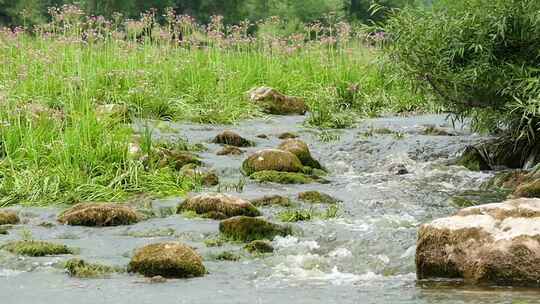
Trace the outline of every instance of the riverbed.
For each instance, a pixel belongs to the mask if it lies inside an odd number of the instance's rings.
[[[339,131],[323,132],[304,126],[302,116],[274,116],[247,121],[231,126],[172,123],[160,123],[152,133],[157,138],[172,140],[187,139],[191,143],[203,143],[209,149],[199,153],[206,166],[215,170],[223,181],[218,190],[248,199],[277,194],[294,199],[300,191],[315,190],[329,194],[340,200],[337,218],[292,223],[295,235],[273,239],[274,253],[262,256],[251,256],[238,244],[226,244],[221,247],[206,247],[204,241],[218,236],[218,220],[189,218],[171,213],[183,198],[173,198],[151,201],[151,207],[158,216],[131,226],[100,228],[63,226],[55,222],[61,207],[15,207],[23,221],[4,236],[0,235],[0,244],[31,234],[33,238],[61,243],[79,249],[75,256],[90,261],[125,267],[136,248],[151,243],[174,240],[191,245],[203,256],[208,273],[205,277],[152,283],[140,276],[123,273],[100,279],[78,279],[69,277],[62,268],[62,262],[74,256],[64,256],[33,258],[19,257],[0,250],[0,303],[93,303],[150,303],[154,304],[187,303],[439,303],[538,303],[540,294],[537,290],[491,287],[475,288],[456,281],[416,281],[414,260],[417,228],[423,223],[452,214],[458,207],[452,204],[451,196],[466,190],[475,190],[490,177],[490,173],[474,172],[452,164],[457,155],[468,145],[484,140],[461,123],[453,123],[441,114],[404,117],[387,117],[363,120],[354,128]],[[295,132],[309,145],[312,153],[330,171],[325,184],[291,185],[260,184],[244,179],[239,169],[243,160],[258,149],[277,147],[281,140],[277,136],[284,132]],[[257,143],[240,156],[216,156],[220,146],[210,143],[211,138],[225,129],[232,130]],[[284,207],[261,207],[264,217],[279,223],[278,214]],[[230,251],[242,257],[237,261],[219,261],[214,256],[224,251]],[[406,167],[408,174],[396,174],[396,166]],[[445,131],[437,134],[424,132],[432,127]],[[134,127],[139,129],[148,123],[137,122]],[[268,138],[256,137],[264,133]]]

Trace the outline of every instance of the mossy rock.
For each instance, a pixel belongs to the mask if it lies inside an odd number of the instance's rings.
[[[71,277],[84,278],[93,278],[104,277],[113,273],[122,271],[119,268],[110,266],[92,263],[89,263],[81,259],[74,258],[67,261],[64,266],[67,272]]]
[[[242,215],[255,217],[261,215],[258,209],[249,202],[240,198],[225,194],[202,194],[186,199],[183,203],[178,206],[178,213],[181,213],[185,211],[193,211],[200,215],[210,215],[210,218],[220,219]],[[211,215],[215,213],[215,217]]]
[[[537,179],[520,185],[516,188],[513,194],[515,197],[534,198],[540,198],[540,179]]]
[[[256,145],[251,141],[244,138],[238,134],[232,131],[227,130],[217,135],[212,141],[212,143],[221,144],[238,147],[248,147]]]
[[[142,274],[147,277],[161,276],[167,278],[187,278],[204,276],[207,272],[205,266],[203,265],[202,258],[193,248],[183,244],[175,242],[167,242],[148,245],[141,248],[136,251],[128,266],[128,271]]]
[[[468,146],[457,161],[457,165],[463,166],[472,171],[484,171],[492,169],[485,157],[478,148],[472,146]]]
[[[291,132],[285,132],[280,134],[279,133],[278,138],[283,140],[288,139],[294,139],[300,137],[296,134]]]
[[[245,152],[244,151],[237,147],[233,146],[226,146],[216,153],[219,156],[232,155],[237,156],[241,155]]]
[[[337,199],[327,194],[317,191],[305,191],[307,192],[302,192],[298,194],[298,199],[305,202],[319,204],[335,204],[339,202]]]
[[[10,242],[2,246],[1,248],[15,254],[27,256],[38,257],[53,255],[73,254],[73,250],[65,245],[42,241],[32,240],[24,240],[20,241],[16,241]]]
[[[101,203],[80,203],[66,210],[59,215],[57,220],[61,223],[76,226],[96,226],[100,227],[107,226],[129,225],[138,222],[142,217],[139,213],[132,208],[125,205],[110,203],[105,204]]]
[[[242,167],[243,173],[249,176],[256,172],[265,171],[296,172],[300,172],[303,167],[301,162],[295,154],[289,152],[277,149],[264,149],[266,150],[261,150],[251,155],[243,162]]]
[[[262,183],[268,183],[270,182],[282,184],[307,184],[315,182],[317,180],[312,176],[307,175],[300,173],[282,172],[276,171],[262,171],[254,173],[249,177],[252,179]]]
[[[490,189],[486,190],[469,190],[463,191],[459,193],[451,198],[452,203],[457,207],[463,208],[468,207],[487,204],[492,203],[497,203],[505,200],[510,192],[510,191],[503,189]]]
[[[308,108],[305,102],[302,98],[285,95],[270,87],[260,87],[250,90],[249,95],[250,101],[260,106],[265,113],[277,115],[303,115],[307,112]]]
[[[159,148],[156,152],[156,155],[159,159],[158,164],[160,167],[164,167],[169,166],[174,168],[177,170],[181,170],[185,166],[191,164],[197,166],[201,166],[203,163],[196,154],[186,151],[180,151],[163,148]]]
[[[267,241],[261,240],[255,240],[244,246],[244,249],[250,253],[271,253],[275,250],[274,249],[271,243]]]
[[[292,234],[292,229],[288,226],[283,226],[271,223],[261,218],[248,217],[244,216],[240,216],[224,220],[220,222],[219,229],[220,233],[225,237],[236,241],[249,242],[256,240],[268,239],[272,239],[276,236],[286,236]]]
[[[491,179],[483,184],[482,188],[488,189],[493,188],[499,189],[500,188],[508,190],[514,190],[520,185],[524,183],[529,181],[529,177],[526,171],[520,170],[516,170],[512,171],[505,171],[496,173]]]
[[[298,158],[304,166],[310,167],[314,169],[323,169],[320,163],[312,157],[311,153],[307,144],[299,139],[287,139],[281,143],[278,147],[279,149],[290,152],[298,157]]]
[[[0,225],[14,225],[19,223],[20,222],[20,218],[19,217],[15,212],[7,210],[0,210]]]
[[[180,171],[183,175],[191,178],[197,181],[200,181],[203,186],[210,187],[215,186],[219,184],[219,177],[215,172],[211,171],[206,171],[202,169],[198,168],[193,164],[188,164],[183,167]]]
[[[271,195],[267,196],[264,196],[250,201],[255,206],[266,206],[277,205],[287,207],[291,205],[291,200],[287,197],[279,195]]]

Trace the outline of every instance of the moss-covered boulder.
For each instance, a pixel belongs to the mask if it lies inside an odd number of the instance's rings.
[[[220,233],[226,238],[238,241],[249,242],[256,240],[268,239],[270,240],[277,236],[284,236],[292,234],[292,229],[288,226],[283,226],[271,223],[261,218],[248,217],[244,216],[239,216],[221,221],[219,227]]]
[[[206,169],[197,167],[197,166],[192,164],[188,164],[183,167],[180,171],[183,175],[191,178],[199,182],[203,185],[207,187],[215,186],[219,184],[219,179],[218,175],[214,172]]]
[[[244,249],[250,253],[271,253],[275,250],[274,249],[271,243],[267,241],[263,240],[255,240],[244,246]]]
[[[483,153],[477,148],[473,146],[468,146],[457,161],[457,164],[463,166],[472,171],[483,171],[492,169],[484,153]]]
[[[15,212],[7,210],[0,210],[0,225],[14,225],[19,223],[20,222],[20,218],[19,217]]]
[[[285,172],[273,171],[260,171],[250,175],[250,178],[256,181],[263,183],[268,183],[291,184],[307,184],[312,183],[318,181],[318,179],[316,179],[312,176],[300,173]]]
[[[323,169],[320,163],[312,157],[308,145],[304,142],[298,139],[287,139],[281,143],[278,147],[279,149],[290,152],[295,155],[296,155],[303,165],[316,169]]]
[[[265,113],[279,115],[303,115],[307,112],[308,108],[305,102],[302,98],[285,95],[274,89],[269,87],[260,87],[252,89],[248,94],[250,101],[259,106]]]
[[[251,155],[243,162],[242,171],[249,176],[255,172],[266,171],[295,172],[300,172],[303,167],[301,162],[296,155],[290,152],[277,149],[264,149],[266,150],[261,150]]]
[[[226,130],[216,136],[212,141],[212,143],[220,144],[238,147],[247,147],[254,146],[253,142],[244,138],[238,134],[232,131],[228,130]]]
[[[245,152],[244,151],[237,147],[233,146],[228,146],[228,145],[224,147],[221,150],[216,153],[219,156],[232,155],[236,156],[241,155]]]
[[[94,278],[103,277],[111,274],[116,272],[120,272],[121,268],[104,265],[93,263],[89,263],[81,259],[74,258],[67,261],[64,265],[65,270],[67,271],[68,275],[72,277],[83,278]]]
[[[324,193],[317,191],[305,191],[307,192],[302,192],[298,194],[298,199],[305,202],[317,204],[335,204],[339,202],[337,199],[325,193]]]
[[[156,154],[159,159],[158,164],[160,167],[164,167],[169,166],[174,168],[177,170],[181,170],[185,166],[191,164],[197,166],[201,166],[202,162],[196,154],[186,151],[180,151],[162,148],[158,148],[156,151]]]
[[[279,195],[268,195],[255,199],[251,200],[251,203],[255,206],[270,206],[275,205],[287,207],[291,205],[291,200],[287,197]]]
[[[259,210],[249,202],[240,198],[225,194],[202,194],[186,199],[187,200],[178,206],[178,214],[187,211],[193,211],[200,215],[210,214],[212,218],[232,217],[241,215],[248,216],[260,216]],[[219,217],[211,215],[213,214],[220,215]]]
[[[175,242],[167,242],[148,245],[141,248],[136,251],[128,266],[128,271],[142,274],[147,277],[161,276],[167,278],[187,278],[204,276],[207,272],[203,264],[201,256],[192,248],[183,244]]]
[[[487,284],[523,286],[538,286],[540,279],[540,199],[516,199],[498,203],[490,204],[462,209],[454,216],[438,219],[421,226],[418,235],[416,258],[417,275],[419,279],[434,278],[460,278],[471,284]]]
[[[132,208],[123,204],[107,203],[80,203],[64,211],[58,216],[58,220],[60,223],[77,226],[96,226],[100,227],[105,226],[110,226],[129,225],[137,222],[143,217],[139,213]]]
[[[27,256],[38,257],[44,256],[55,255],[72,254],[73,250],[68,247],[64,245],[44,241],[30,240],[24,240],[20,241],[16,241],[10,242],[2,246],[1,248],[15,254]]]
[[[513,194],[515,197],[534,198],[540,198],[540,179],[536,179],[538,180],[534,180],[518,185]]]

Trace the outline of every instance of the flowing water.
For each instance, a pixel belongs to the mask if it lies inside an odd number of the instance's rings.
[[[464,190],[476,189],[488,178],[488,174],[469,171],[450,162],[464,147],[483,139],[459,125],[455,128],[442,116],[418,116],[413,117],[393,117],[365,120],[355,128],[341,131],[338,136],[303,127],[303,117],[272,117],[267,119],[247,121],[229,128],[256,142],[258,147],[251,148],[242,156],[216,156],[219,146],[207,142],[225,126],[166,124],[155,130],[154,136],[175,140],[182,136],[193,142],[204,142],[210,149],[200,154],[207,166],[216,169],[224,183],[241,184],[240,164],[248,153],[261,148],[276,147],[280,141],[276,135],[286,131],[295,132],[310,145],[312,152],[330,171],[329,184],[291,185],[258,184],[247,181],[240,194],[230,186],[230,193],[248,199],[274,194],[286,195],[292,198],[300,191],[320,190],[341,200],[338,218],[294,223],[295,234],[286,238],[278,237],[272,241],[276,251],[271,255],[254,257],[244,252],[239,244],[226,244],[222,247],[206,247],[203,240],[217,237],[218,221],[186,218],[168,213],[181,199],[153,201],[152,208],[164,215],[130,226],[103,228],[73,227],[58,225],[43,227],[42,222],[54,223],[59,208],[17,208],[25,223],[18,225],[6,236],[0,236],[0,243],[19,238],[28,229],[34,238],[59,242],[81,249],[78,256],[89,261],[124,266],[128,263],[134,249],[149,243],[172,240],[180,241],[195,247],[204,258],[209,274],[201,278],[168,281],[154,285],[138,275],[117,274],[105,279],[71,279],[62,269],[62,262],[73,256],[31,258],[14,256],[0,251],[0,303],[116,303],[160,303],[453,303],[540,303],[540,293],[530,289],[496,288],[476,288],[454,281],[416,281],[414,259],[417,227],[422,223],[451,214],[458,209],[451,204],[450,196]],[[213,257],[226,249],[241,255],[240,261],[218,261]],[[456,136],[423,135],[426,125],[436,125]],[[281,206],[262,208],[265,217],[277,222]],[[405,165],[410,174],[396,175],[392,167],[397,164]],[[378,127],[394,131],[389,134],[377,134]],[[268,134],[268,139],[256,138],[257,134]]]

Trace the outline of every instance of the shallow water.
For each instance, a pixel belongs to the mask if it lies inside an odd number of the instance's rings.
[[[18,225],[6,236],[0,236],[0,243],[21,237],[24,230],[30,230],[34,238],[59,242],[81,249],[79,255],[86,260],[126,266],[134,249],[149,243],[175,239],[193,246],[203,255],[209,274],[201,279],[171,280],[161,284],[150,284],[141,276],[117,274],[105,279],[76,279],[68,277],[61,268],[62,262],[73,256],[22,258],[0,251],[0,303],[161,303],[472,303],[539,303],[540,292],[529,289],[495,288],[476,288],[451,281],[421,282],[416,281],[414,262],[416,232],[419,225],[432,219],[449,215],[456,210],[449,198],[459,191],[478,188],[490,175],[450,165],[450,161],[467,145],[483,139],[461,126],[453,129],[445,116],[432,116],[394,117],[365,120],[355,128],[342,131],[338,140],[322,143],[318,131],[302,127],[303,117],[273,117],[263,120],[248,121],[232,127],[163,123],[155,131],[155,137],[174,139],[182,137],[194,142],[204,142],[210,149],[200,154],[208,166],[215,169],[224,181],[232,184],[241,179],[239,166],[248,153],[264,147],[276,147],[280,141],[276,135],[286,131],[295,132],[310,145],[312,152],[330,171],[329,184],[292,185],[256,184],[248,181],[241,193],[231,193],[248,199],[270,194],[289,195],[292,199],[299,191],[320,190],[341,199],[339,217],[334,219],[295,223],[295,236],[274,239],[275,254],[255,258],[243,251],[239,245],[207,248],[202,241],[217,236],[218,222],[204,219],[188,219],[178,215],[155,218],[130,226],[107,228],[91,228],[56,225],[50,228],[39,226],[43,222],[55,223],[58,208],[19,208],[24,224]],[[257,145],[242,156],[216,156],[219,146],[207,142],[225,128],[237,131],[243,136],[256,141]],[[437,125],[457,136],[437,136],[421,135],[426,125]],[[217,261],[212,257],[225,250],[230,250],[242,256],[240,262]],[[153,202],[153,209],[165,211],[177,205],[182,199],[169,199]],[[265,216],[276,222],[280,207],[262,208]],[[404,164],[410,173],[406,175],[397,175],[389,169],[395,164]],[[370,129],[384,127],[400,133],[364,135]],[[267,134],[269,139],[256,138],[257,134]]]

